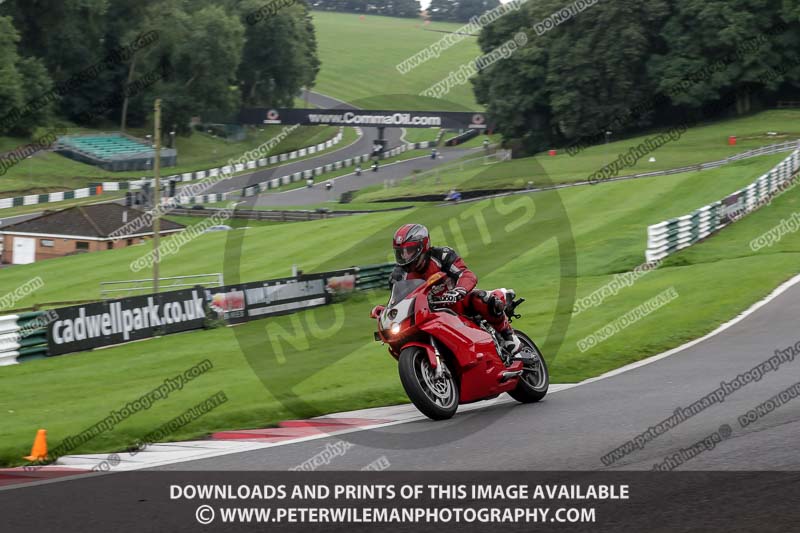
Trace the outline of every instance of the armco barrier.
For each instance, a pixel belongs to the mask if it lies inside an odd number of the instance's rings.
[[[23,335],[20,341],[20,359],[34,358],[46,356],[48,351],[47,344],[47,331],[46,322],[41,322],[46,318],[47,312],[35,311],[20,314],[17,322]]]
[[[540,190],[545,190],[579,186],[590,184],[594,185],[600,182],[607,183],[653,177],[659,177],[718,168],[734,162],[746,159],[775,154],[794,151],[798,146],[798,140],[793,140],[766,146],[744,152],[719,160],[708,162],[694,164],[676,168],[617,176],[598,181],[586,180],[572,182],[568,184],[562,184]]]
[[[47,352],[46,328],[38,325],[36,321],[46,314],[42,312],[29,312],[16,315],[9,315],[0,317],[0,366],[15,364],[22,360],[45,356]]]
[[[395,267],[395,263],[387,263],[383,264],[357,267],[356,284],[357,290],[383,289],[388,288],[389,276]]]
[[[469,129],[464,132],[457,135],[445,141],[445,146],[451,147],[452,146],[456,146],[464,143],[480,135],[481,131],[473,129]]]
[[[752,184],[735,192],[723,199],[700,208],[690,214],[653,225],[648,227],[646,258],[648,262],[660,260],[705,238],[769,202],[773,198],[786,190],[794,184],[800,165],[800,145],[795,143],[797,149],[779,164]]]
[[[280,177],[275,178],[256,184],[244,188],[241,193],[242,197],[251,197],[278,187],[321,175],[333,169],[337,169],[346,168],[357,164],[370,162],[371,158],[371,154],[364,154],[310,170]],[[424,149],[434,145],[433,142],[427,141],[425,142],[411,143],[405,144],[385,152],[381,155],[381,159],[387,159],[401,154],[407,151],[417,149]],[[179,198],[180,203],[191,203],[195,198]]]
[[[0,198],[0,210],[14,207],[56,202],[65,200],[83,198],[107,192],[141,189],[145,183],[153,183],[150,178],[145,177],[138,180],[105,182],[93,184],[87,188],[52,193],[36,194],[10,198]],[[319,144],[290,152],[249,161],[245,164],[236,164],[233,170],[239,172],[248,169],[254,169],[301,157],[300,152],[304,150],[308,153],[315,153],[331,147],[339,143],[343,137],[343,127],[337,133],[333,138]],[[184,182],[198,180],[218,176],[223,169],[231,169],[226,165],[225,167],[197,171],[162,177],[164,181],[174,180],[178,182]],[[222,198],[215,201],[221,201],[226,198]]]
[[[285,222],[293,222],[317,220],[373,213],[382,213],[412,209],[412,205],[378,210],[327,210],[323,209],[311,210],[256,210],[236,209],[232,211],[230,218],[237,219]],[[180,216],[211,217],[222,210],[217,208],[191,209],[177,208],[170,210],[170,214]]]
[[[349,216],[353,213],[345,212],[302,210],[243,210],[235,209],[231,214],[230,218],[239,219],[284,222],[294,222],[316,220],[345,216]],[[170,211],[170,215],[185,216],[209,217],[220,211],[219,209],[174,209]]]
[[[18,332],[20,328],[17,324],[18,315],[8,315],[4,316],[0,316],[0,367],[17,363],[17,358],[19,354],[18,348],[20,347],[18,340]]]

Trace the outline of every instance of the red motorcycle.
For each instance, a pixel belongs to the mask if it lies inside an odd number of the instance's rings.
[[[503,349],[497,332],[483,318],[461,316],[437,301],[430,290],[447,277],[444,273],[439,273],[426,280],[417,279],[403,280],[395,283],[387,306],[376,306],[371,313],[371,317],[377,319],[378,325],[375,340],[388,344],[391,355],[398,360],[400,379],[409,398],[424,415],[435,420],[449,419],[454,415],[459,405],[493,398],[505,392],[518,401],[524,403],[536,402],[545,397],[549,387],[549,374],[545,360],[534,342],[522,332],[514,330],[522,343],[520,351],[514,356]],[[516,318],[515,310],[525,299],[513,300],[516,296],[513,291],[507,291],[506,315],[511,319]]]

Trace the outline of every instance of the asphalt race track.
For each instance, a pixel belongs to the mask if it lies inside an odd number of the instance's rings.
[[[417,420],[388,427],[162,467],[161,470],[285,470],[308,459],[331,443],[346,439],[356,445],[320,469],[355,470],[383,455],[389,460],[391,470],[596,470],[619,469],[648,470],[667,457],[709,436],[726,423],[733,429],[730,437],[681,466],[677,470],[800,470],[797,436],[800,432],[800,399],[791,400],[742,429],[737,418],[800,380],[800,356],[734,391],[720,403],[716,403],[607,467],[600,457],[670,416],[680,406],[685,408],[738,376],[800,341],[800,284],[796,284],[728,329],[696,345],[652,363],[607,378],[556,392],[537,405],[519,405],[509,400],[461,414],[446,422]],[[458,432],[468,435],[456,441],[447,437]]]
[[[243,187],[271,179],[310,169],[371,152],[374,139],[378,137],[377,128],[361,127],[363,135],[351,144],[341,144],[328,152],[309,158],[239,175],[217,183],[202,192],[203,194],[240,191]],[[465,149],[444,149],[443,157],[433,160],[427,157],[385,165],[376,173],[371,172],[368,164],[364,164],[364,174],[360,177],[350,174],[334,179],[335,185],[333,193],[334,198],[345,191],[359,189],[391,179],[400,179],[410,175],[414,169],[425,170],[447,163],[471,153],[478,153],[481,148]],[[294,206],[321,203],[329,200],[329,195],[321,184],[325,179],[324,174],[314,189],[303,188],[276,193],[266,193],[254,198],[258,206]],[[322,108],[332,108],[352,109],[353,107],[333,98],[312,92],[307,93],[309,103]],[[388,140],[387,149],[391,149],[401,145],[402,130],[398,128],[386,128],[384,137]],[[21,222],[39,216],[40,212],[3,218],[0,214],[0,224],[8,224]],[[179,190],[184,187],[192,184],[178,186]],[[165,175],[169,175],[169,169],[165,169]],[[114,200],[119,204],[125,200]]]
[[[323,185],[326,180],[324,175],[319,177],[314,188],[310,189],[304,187],[281,192],[262,194],[252,200],[258,206],[268,206],[273,207],[307,205],[322,203],[339,197],[342,192],[361,189],[368,186],[382,183],[386,180],[398,180],[409,176],[413,170],[427,170],[470,154],[480,152],[481,148],[463,149],[447,149],[436,161],[427,156],[418,157],[412,160],[381,165],[378,172],[371,172],[369,163],[362,164],[362,176],[356,176],[354,172],[332,179],[334,185],[332,193],[328,193]],[[272,169],[267,169],[248,175],[221,182],[210,189],[210,193],[237,190],[245,185],[338,161],[350,157],[371,153],[373,142],[378,136],[377,128],[364,127],[362,136],[355,143],[321,155],[313,160],[306,160]],[[320,108],[354,109],[354,107],[333,98],[308,91],[308,101]],[[402,130],[398,128],[386,128],[385,137],[388,141],[387,150],[401,145]],[[252,206],[247,201],[247,207]]]
[[[369,167],[369,163],[363,164],[362,176],[356,176],[354,172],[332,179],[333,185],[332,194],[327,192],[324,187],[325,179],[324,175],[320,177],[314,188],[299,188],[283,192],[269,193],[264,193],[255,198],[256,205],[273,207],[305,205],[321,203],[338,198],[342,192],[362,189],[371,185],[381,184],[388,180],[399,180],[407,177],[415,170],[425,171],[471,154],[477,154],[483,150],[479,148],[471,148],[463,149],[453,148],[439,153],[440,157],[435,160],[431,159],[429,155],[420,156],[410,159],[382,165],[377,172],[372,172]]]
[[[377,128],[362,128],[363,134],[357,141],[349,145],[342,144],[335,149],[315,157],[234,177],[220,182],[209,188],[207,193],[215,193],[239,190],[244,187],[272,178],[278,177],[320,166],[358,155],[370,153],[373,145],[373,140],[377,138]],[[317,107],[351,109],[352,107],[329,97],[309,92],[308,97],[309,102]],[[397,128],[386,128],[386,137],[388,141],[387,149],[393,148],[401,144],[402,131]]]
[[[462,532],[483,531],[792,531],[797,529],[800,465],[797,442],[800,401],[791,400],[742,429],[737,418],[798,381],[800,361],[788,358],[758,381],[750,382],[609,467],[599,458],[672,414],[676,408],[687,406],[775,355],[795,345],[800,292],[799,275],[790,287],[723,331],[676,353],[608,377],[555,392],[538,405],[524,406],[505,401],[467,411],[444,423],[416,419],[388,426],[152,469],[42,482],[0,490],[0,509],[5,511],[4,531],[37,531],[58,523],[60,532],[86,531],[99,526],[105,531],[326,531]],[[196,512],[202,507],[280,507],[294,504],[268,500],[172,499],[170,486],[199,484],[223,485],[377,483],[489,484],[493,483],[568,484],[629,483],[631,499],[564,503],[570,505],[597,507],[596,521],[568,524],[534,523],[304,523],[234,523],[199,526]],[[612,470],[648,470],[668,456],[707,437],[725,424],[733,429],[730,436],[678,468],[683,474],[607,471]],[[315,473],[284,472],[343,439],[355,445]],[[472,508],[548,505],[493,497],[459,499],[459,503]],[[453,504],[445,500],[391,501],[387,505],[445,507]],[[352,472],[382,456],[391,464],[386,472]],[[311,500],[308,506],[361,506],[361,501]]]

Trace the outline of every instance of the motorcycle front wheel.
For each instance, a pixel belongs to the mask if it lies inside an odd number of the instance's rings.
[[[457,384],[452,374],[444,361],[441,362],[442,368],[442,376],[436,377],[436,369],[432,367],[426,353],[420,347],[407,347],[400,353],[398,368],[402,385],[409,398],[419,411],[429,418],[436,420],[450,419],[456,412],[459,401],[459,392]]]

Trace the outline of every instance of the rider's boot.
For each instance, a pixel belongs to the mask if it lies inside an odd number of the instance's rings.
[[[500,334],[503,340],[503,348],[509,353],[513,356],[517,354],[521,348],[522,344],[518,337],[514,332],[513,328],[509,327],[507,330],[500,332]]]
[[[510,328],[500,333],[503,343],[502,342],[504,350],[511,355],[510,361],[521,361],[526,365],[535,362],[536,358],[536,355],[526,348],[515,333],[512,328]]]

